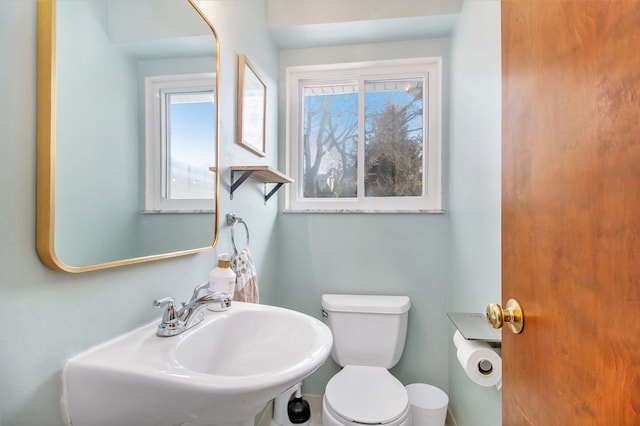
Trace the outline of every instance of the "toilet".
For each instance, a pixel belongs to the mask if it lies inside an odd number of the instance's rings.
[[[327,384],[323,399],[322,426],[353,426],[360,425],[409,426],[411,422],[411,413],[408,394],[403,384],[387,370],[392,367],[399,361],[405,345],[410,298],[405,296],[324,294],[322,298],[323,315],[333,334],[334,341],[331,356],[336,363],[343,367]]]

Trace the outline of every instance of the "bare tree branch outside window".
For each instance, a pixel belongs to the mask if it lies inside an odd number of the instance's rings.
[[[383,82],[368,82],[365,100],[366,107],[365,154],[365,196],[370,197],[394,197],[421,196],[423,192],[423,96],[422,85],[417,81],[385,81]]]
[[[423,192],[424,155],[423,126],[423,85],[421,79],[411,80],[373,81],[365,83],[365,128],[364,143],[365,197],[394,197],[421,196]],[[357,198],[358,114],[358,94],[353,90],[354,84],[349,85],[323,86],[306,89],[304,99],[304,178],[303,189],[305,198]]]
[[[336,197],[355,197],[357,189],[357,138],[358,126],[357,103],[358,97],[357,93],[339,93],[335,94],[310,95],[305,96],[304,145],[304,196],[309,198]]]

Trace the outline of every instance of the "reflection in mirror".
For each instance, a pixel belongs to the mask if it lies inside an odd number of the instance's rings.
[[[38,190],[37,243],[39,256],[51,268],[73,272],[81,272],[208,250],[216,244],[218,227],[218,175],[214,172],[218,165],[217,116],[218,78],[218,41],[214,29],[191,0],[38,0]]]

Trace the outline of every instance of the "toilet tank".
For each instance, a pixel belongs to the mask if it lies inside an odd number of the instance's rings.
[[[322,298],[322,305],[325,321],[332,331],[334,340],[331,355],[335,362],[342,366],[348,365],[373,366],[391,368],[400,360],[404,347],[406,338],[410,298],[405,296],[365,295],[324,294]]]

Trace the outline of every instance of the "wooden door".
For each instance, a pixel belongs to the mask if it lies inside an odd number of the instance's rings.
[[[640,1],[503,0],[502,4],[503,102],[503,169],[502,186],[503,277],[502,299],[517,298],[523,307],[525,318],[523,334],[515,335],[503,329],[503,424],[508,426],[599,425],[640,425]]]

